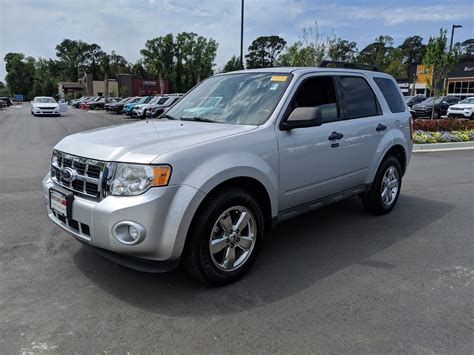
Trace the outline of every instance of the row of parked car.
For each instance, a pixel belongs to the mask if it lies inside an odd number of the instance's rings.
[[[6,97],[6,96],[4,97],[0,97],[0,108],[3,108],[11,106],[13,103],[12,99],[10,97]]]
[[[458,97],[454,96],[440,96],[427,98],[423,95],[418,95],[416,96],[409,96],[405,97],[407,105],[410,109],[413,118],[430,118],[433,114],[433,119],[438,119],[444,116],[459,118],[474,119],[474,97],[469,97],[462,100]]]
[[[165,94],[167,95],[145,96],[140,96],[121,98],[110,98],[106,101],[104,97],[82,97],[76,100],[72,100],[70,103],[71,106],[87,110],[103,109],[111,113],[122,114],[128,117],[145,119],[143,118],[155,118],[163,113],[184,95],[182,94]]]

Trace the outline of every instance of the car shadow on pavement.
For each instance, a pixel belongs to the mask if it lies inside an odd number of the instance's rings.
[[[385,249],[402,240],[413,236],[427,225],[436,221],[453,209],[453,205],[437,201],[401,195],[398,206],[388,215],[376,217],[366,214],[357,198],[353,198],[279,224],[267,239],[256,263],[250,272],[235,284],[220,288],[206,287],[188,277],[181,269],[165,274],[149,274],[136,271],[117,265],[103,258],[87,248],[81,248],[74,256],[74,260],[81,272],[95,284],[116,298],[147,311],[170,316],[206,316],[242,312],[290,297],[351,265],[356,264],[382,269],[386,272],[398,265],[370,259]]]

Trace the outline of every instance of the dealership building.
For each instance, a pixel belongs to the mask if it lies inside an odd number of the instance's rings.
[[[457,96],[462,98],[474,96],[474,58],[461,59],[461,60],[453,66],[448,76],[443,82],[439,83],[439,87],[444,86],[446,95]],[[403,79],[397,80],[402,93],[406,96],[415,95],[421,95],[430,96],[430,91],[427,83],[430,83],[432,79],[432,73],[421,63],[410,68],[410,79]]]
[[[116,79],[108,79],[108,86],[109,96],[137,96],[148,95],[165,94],[169,93],[169,84],[168,80],[144,79],[133,78],[130,74],[119,74]],[[92,74],[86,74],[76,82],[62,82],[58,83],[58,91],[60,99],[71,98],[76,98],[84,95],[89,96],[101,96],[105,95],[105,80],[93,80]]]

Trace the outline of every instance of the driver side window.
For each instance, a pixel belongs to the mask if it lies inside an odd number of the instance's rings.
[[[318,76],[306,80],[301,84],[293,98],[291,105],[291,112],[297,107],[318,107],[321,111],[323,124],[325,123],[337,121],[339,118],[339,113],[333,77],[329,76]]]

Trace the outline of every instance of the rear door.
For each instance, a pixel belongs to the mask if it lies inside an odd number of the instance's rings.
[[[356,186],[366,183],[366,178],[368,174],[369,168],[374,159],[381,140],[388,131],[390,124],[390,115],[383,115],[382,109],[371,82],[363,74],[351,74],[337,76],[338,90],[341,100],[342,116],[346,123],[348,131],[346,155],[344,162],[351,173],[351,185]]]

